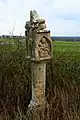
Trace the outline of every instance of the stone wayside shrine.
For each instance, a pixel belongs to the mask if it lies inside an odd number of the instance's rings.
[[[50,36],[50,31],[46,29],[46,25],[45,20],[40,18],[35,10],[31,11],[30,12],[30,21],[27,21],[25,27],[26,31],[25,29],[26,43],[26,50],[27,48],[26,55],[27,59],[31,61],[32,81],[31,79],[32,83],[32,99],[28,107],[28,113],[30,113],[30,111],[34,111],[35,107],[37,109],[41,107],[43,107],[44,108],[46,103],[45,94],[46,78],[46,62],[51,59],[52,55],[52,40]]]

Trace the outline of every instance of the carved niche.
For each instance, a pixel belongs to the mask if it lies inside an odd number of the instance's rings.
[[[50,59],[51,55],[51,44],[50,39],[46,37],[42,37],[41,41],[40,39],[39,41],[36,48],[36,58],[39,59],[44,60],[42,59],[46,60],[44,59]]]

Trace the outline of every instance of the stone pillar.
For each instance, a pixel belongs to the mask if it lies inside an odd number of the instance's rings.
[[[45,104],[46,104],[46,99],[45,99],[45,86],[46,86],[46,62],[51,59],[52,56],[52,41],[50,37],[50,31],[49,30],[45,30],[46,27],[45,27],[46,25],[45,25],[45,20],[39,18],[39,16],[38,16],[36,11],[32,11],[30,12],[30,22],[26,22],[30,24],[28,26],[29,26],[27,30],[28,31],[28,36],[30,37],[27,39],[29,44],[27,45],[29,50],[28,51],[29,51],[29,53],[27,52],[27,58],[28,58],[28,60],[30,60],[31,61],[31,71],[32,71],[32,99],[28,107],[29,109],[28,110],[29,117],[30,117],[30,114],[29,113],[32,113],[32,111],[34,111],[35,108],[37,110],[36,113],[38,113],[38,110],[37,109],[40,109],[40,111],[42,111],[42,109],[44,110],[45,107]],[[29,40],[31,40],[31,44]],[[28,46],[28,45],[31,45],[31,46]],[[29,47],[31,48],[30,50]],[[31,118],[28,118],[31,119]],[[30,52],[30,51],[32,51]],[[30,27],[30,28],[29,27]],[[42,112],[43,113],[43,112]],[[34,114],[35,114],[35,113]]]
[[[37,62],[32,62],[32,99],[30,105],[33,106],[37,105],[44,104],[45,100],[45,82],[46,78],[45,80],[46,74],[46,63],[45,62],[35,63]]]

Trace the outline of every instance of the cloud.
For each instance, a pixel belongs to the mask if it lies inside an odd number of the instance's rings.
[[[7,0],[0,0],[0,1],[2,4],[6,4]]]
[[[79,30],[80,24],[80,5],[79,7],[80,1],[78,0],[54,0],[53,3],[50,4],[52,5],[48,4],[50,5],[49,8],[45,6],[44,9],[48,11],[47,14],[45,11],[44,15],[45,17],[48,21],[48,24],[50,25],[48,25],[52,32],[51,31],[52,35],[70,35],[68,36],[77,35],[75,36],[80,35],[80,28]]]
[[[80,33],[79,26],[80,28],[80,0],[33,0],[35,1],[29,0],[0,0],[0,34],[9,34],[9,31],[12,31],[14,25],[16,20],[16,23],[14,31],[14,35],[19,35],[22,31],[22,35],[24,35],[25,30],[24,27],[26,20],[29,20],[29,13],[32,8],[33,11],[33,9],[37,10],[37,11],[42,18],[46,19],[48,26],[47,26],[50,31],[51,29],[51,35],[79,35]]]
[[[69,12],[67,13],[59,13],[55,16],[59,19],[64,20],[69,20],[73,21],[73,20],[77,22],[78,21],[80,21],[80,13],[73,13]]]

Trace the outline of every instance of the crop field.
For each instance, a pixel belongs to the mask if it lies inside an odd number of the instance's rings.
[[[68,41],[70,42],[66,41],[68,42],[64,41],[54,41],[53,43],[54,55],[55,53],[58,57],[61,53],[62,55],[67,57],[68,55],[68,58],[72,57],[72,59],[80,59],[80,42],[72,42]]]
[[[46,80],[46,98],[49,104],[49,107],[50,111],[48,120],[80,120],[80,42],[73,42],[57,41],[53,41],[53,58],[47,63]],[[31,63],[27,60],[25,56],[26,54],[26,50],[25,41],[23,40],[15,39],[0,39],[0,120],[16,120],[20,119],[21,120],[26,120],[26,113],[28,105],[31,99]],[[47,118],[44,119],[47,120]]]

